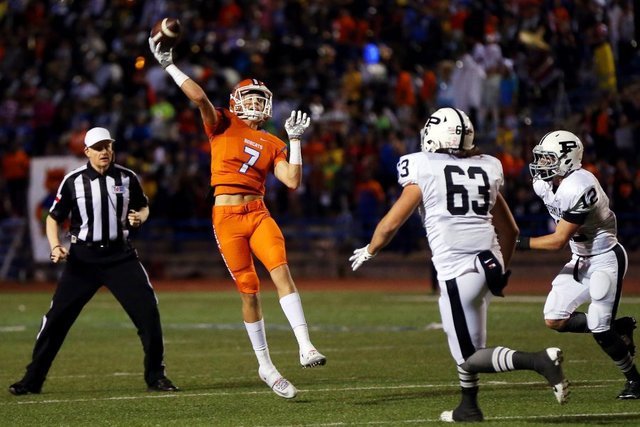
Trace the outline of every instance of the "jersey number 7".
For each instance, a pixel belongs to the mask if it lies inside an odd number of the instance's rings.
[[[260,152],[250,147],[245,145],[244,148],[244,152],[250,155],[249,161],[244,162],[239,171],[241,173],[246,173],[249,167],[254,165],[258,159],[260,155]]]

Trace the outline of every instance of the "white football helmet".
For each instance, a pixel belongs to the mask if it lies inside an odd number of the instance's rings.
[[[443,149],[450,151],[466,150],[470,150],[474,148],[474,128],[469,118],[463,111],[448,107],[437,109],[430,117],[429,117],[420,133],[421,137],[421,147],[424,152],[433,152]]]
[[[239,82],[234,88],[230,96],[230,110],[234,113],[241,119],[262,122],[268,120],[272,114],[272,93],[262,81],[254,79],[246,79]]]
[[[581,163],[584,149],[581,140],[574,134],[564,130],[558,130],[547,133],[533,149],[533,161],[529,166],[531,175],[535,178],[539,178],[546,181],[551,179],[556,176],[565,176],[571,171],[581,168]]]

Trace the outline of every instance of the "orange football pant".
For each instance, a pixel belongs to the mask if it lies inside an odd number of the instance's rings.
[[[212,212],[213,230],[220,251],[224,261],[240,293],[254,294],[259,291],[259,281],[251,252],[260,260],[267,270],[271,271],[281,265],[287,264],[284,236],[262,200],[255,200],[242,205],[228,206],[214,206]]]

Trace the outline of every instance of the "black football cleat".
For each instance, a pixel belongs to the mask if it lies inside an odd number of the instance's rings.
[[[148,386],[147,391],[154,392],[171,392],[180,391],[180,389],[176,386],[168,378],[164,377],[156,381],[152,384]]]
[[[11,385],[10,384],[8,391],[12,394],[17,396],[21,395],[25,395],[30,393],[35,394],[39,394],[41,391],[41,387],[34,387],[27,384],[21,381],[19,381]]]
[[[484,420],[483,415],[479,407],[464,407],[461,405],[452,411],[445,411],[441,413],[440,417],[440,421],[447,422],[481,422]]]
[[[632,381],[630,380],[626,382],[625,387],[616,398],[623,400],[634,399],[640,399],[640,381]]]

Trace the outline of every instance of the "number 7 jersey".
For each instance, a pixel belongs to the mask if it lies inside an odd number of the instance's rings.
[[[449,280],[473,269],[476,255],[483,250],[491,250],[503,264],[502,256],[492,222],[491,210],[495,204],[498,193],[504,181],[502,166],[497,158],[487,155],[479,155],[467,158],[459,158],[449,154],[418,152],[401,157],[397,166],[399,184],[403,186],[414,184],[418,185],[423,195],[422,204],[419,209],[432,253],[432,260],[438,273],[438,281]]]
[[[209,139],[211,147],[211,186],[215,188],[215,195],[226,194],[249,194],[264,195],[267,174],[272,171],[278,162],[287,159],[287,144],[277,137],[265,131],[252,129],[248,126],[234,114],[225,109],[218,109],[219,119],[217,126],[212,128],[205,124],[205,131]]]

